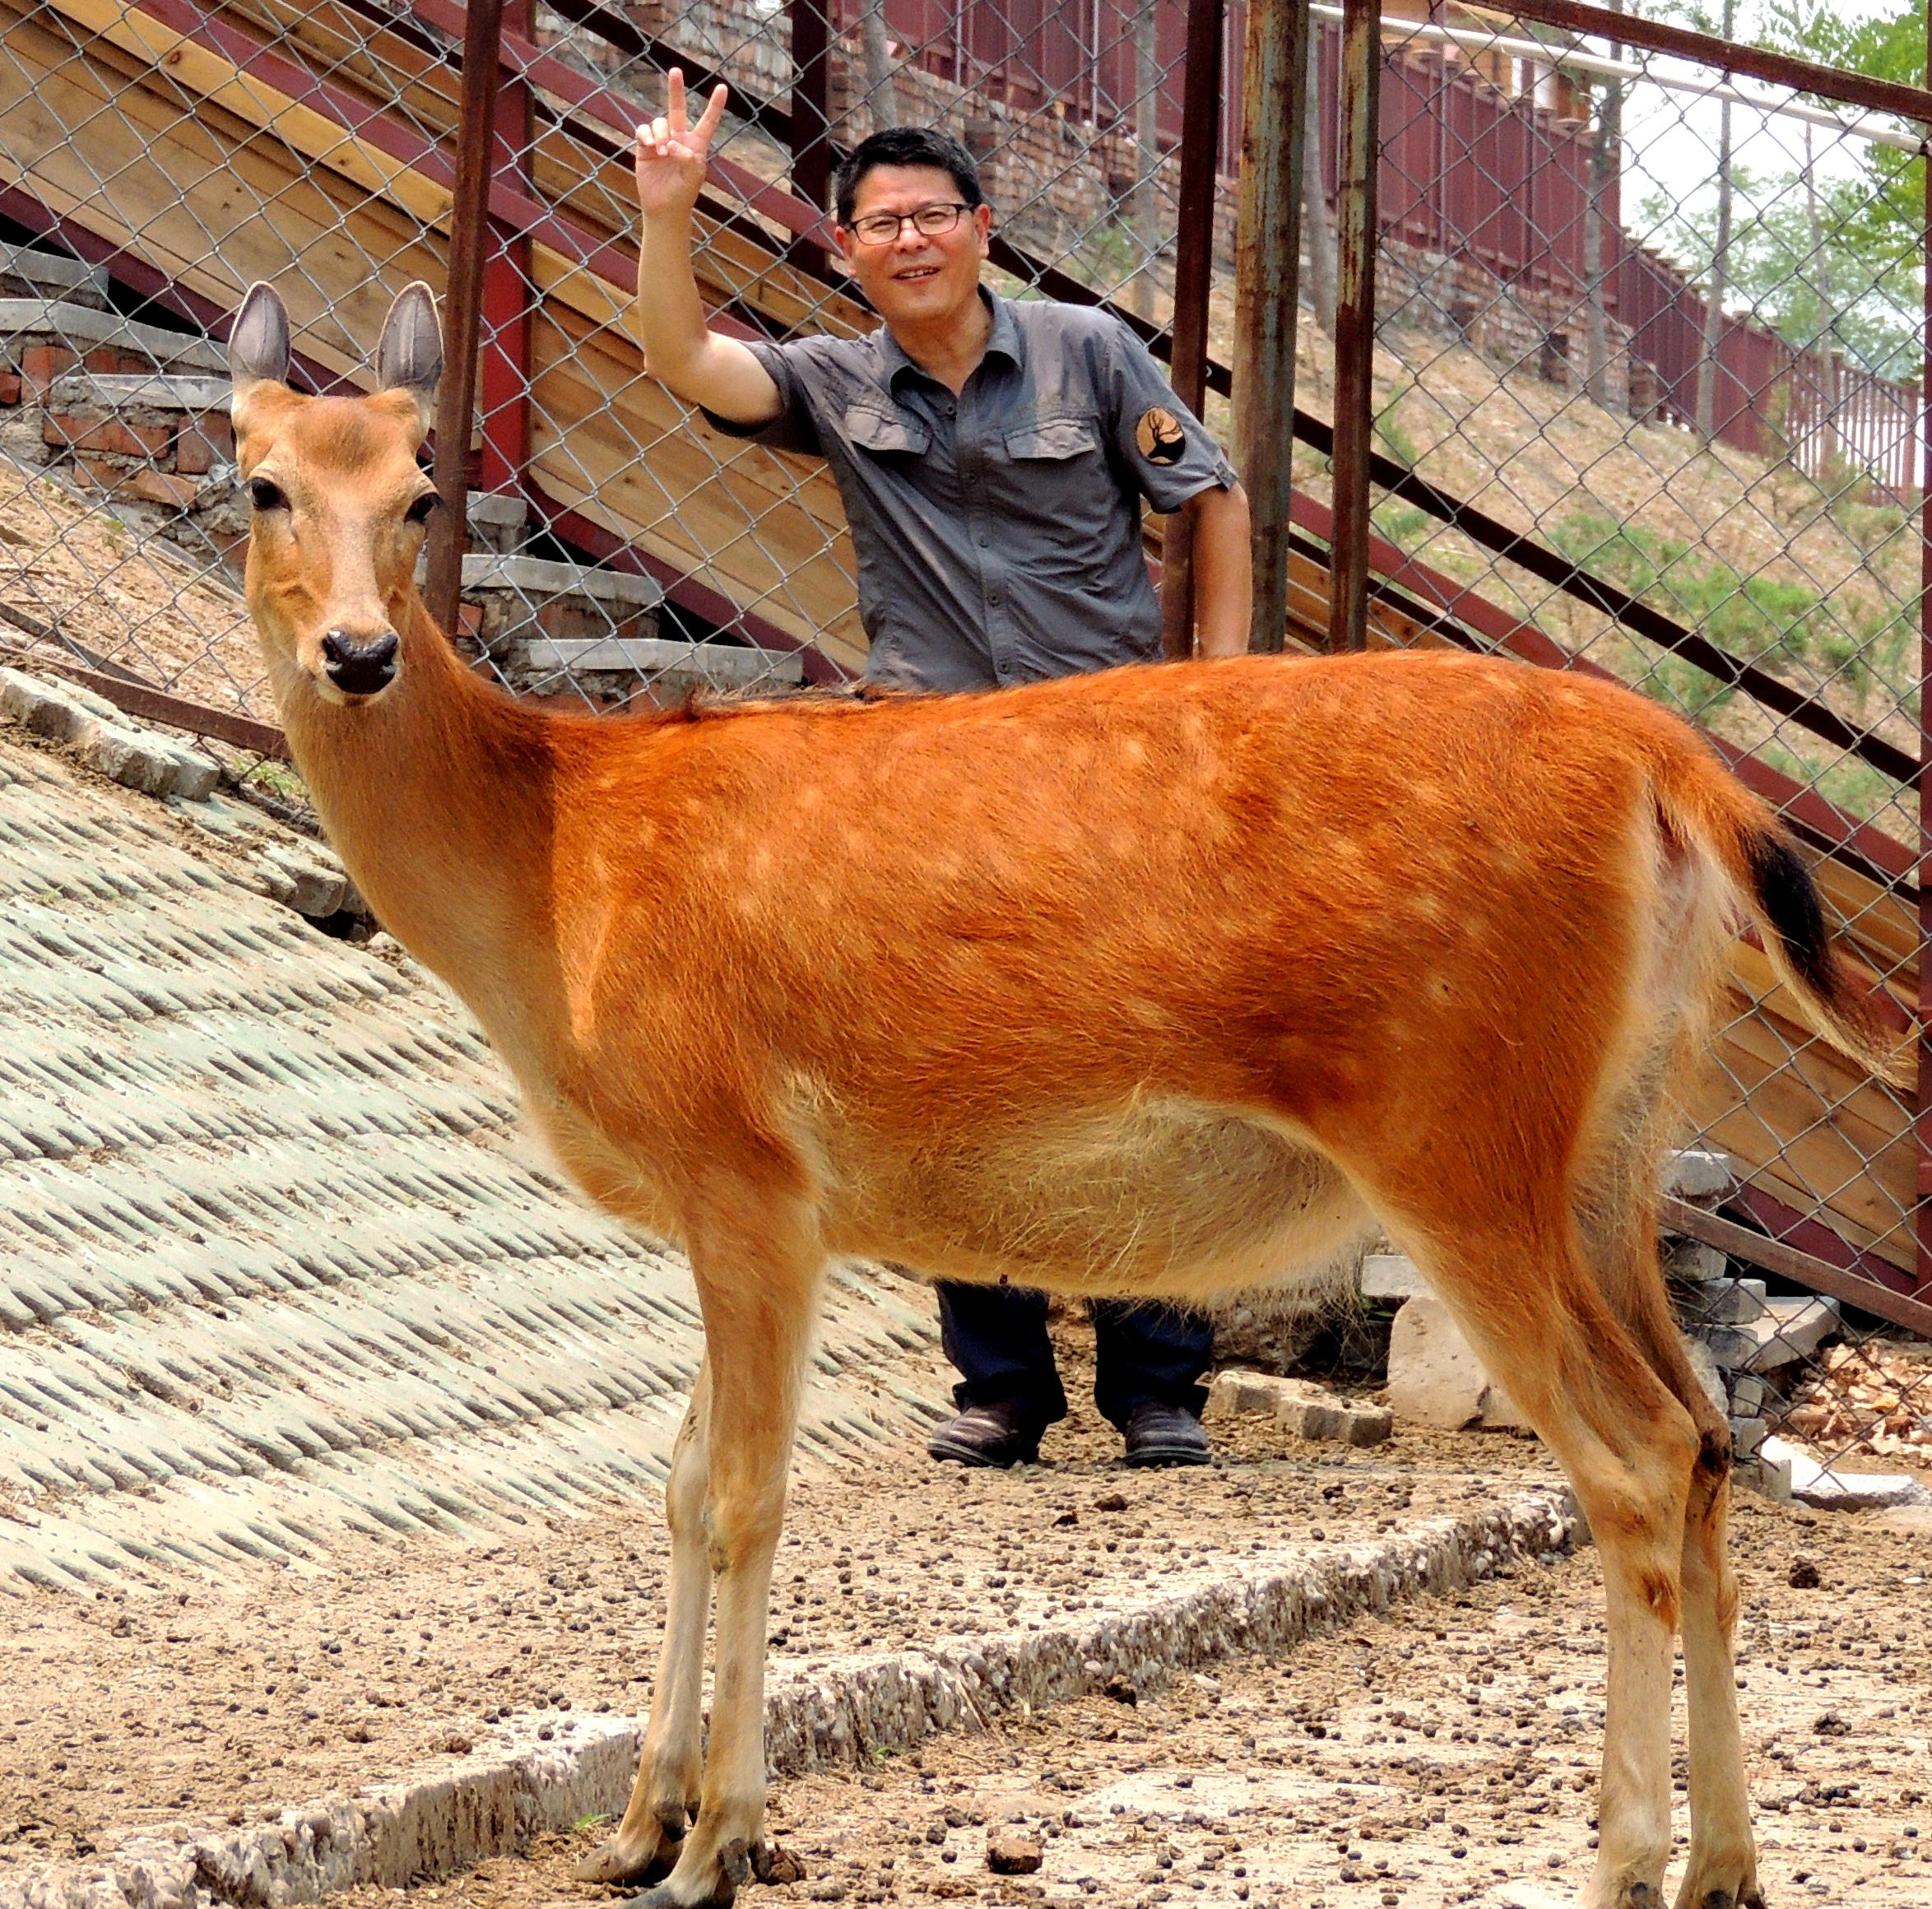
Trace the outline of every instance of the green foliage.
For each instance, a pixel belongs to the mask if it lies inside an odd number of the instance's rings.
[[[1400,422],[1400,411],[1408,386],[1395,392],[1377,411],[1372,422],[1373,436],[1389,458],[1409,469],[1414,468],[1420,458],[1422,453]]]
[[[1597,513],[1581,513],[1552,527],[1551,543],[1581,569],[1614,583],[1743,660],[1801,664],[1859,694],[1876,677],[1895,682],[1911,631],[1912,606],[1879,604],[1841,591],[1829,599],[1811,585],[1760,574],[1746,576],[1721,560],[1695,556],[1692,545]],[[1667,657],[1656,666],[1656,683],[1667,700],[1694,716],[1707,713],[1726,701],[1732,692],[1680,658]]]
[[[1370,518],[1376,531],[1405,552],[1412,552],[1427,541],[1437,527],[1436,521],[1428,513],[1393,499],[1385,499],[1372,508]]]

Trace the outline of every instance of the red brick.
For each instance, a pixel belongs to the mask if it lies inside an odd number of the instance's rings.
[[[76,353],[64,345],[40,343],[26,346],[21,355],[21,372],[26,386],[37,397],[43,395],[53,379],[75,369],[78,362]]]
[[[192,506],[200,488],[193,479],[143,467],[125,476],[119,486],[123,492],[178,510],[185,511]]]
[[[185,475],[205,476],[216,462],[233,460],[232,427],[227,420],[210,413],[183,426],[175,442],[175,468]]]
[[[133,425],[95,413],[49,413],[44,425],[44,439],[49,444],[69,447],[77,453],[95,453],[132,458],[146,462],[163,458],[169,449],[170,434],[166,426]]]
[[[20,403],[22,392],[22,379],[20,374],[9,371],[0,370],[0,405],[13,406]]]

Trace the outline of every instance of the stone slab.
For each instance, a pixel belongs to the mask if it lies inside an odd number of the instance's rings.
[[[1774,1435],[1765,1438],[1760,1448],[1761,1460],[1786,1470],[1790,1495],[1800,1502],[1822,1509],[1869,1511],[1932,1503],[1932,1493],[1915,1476],[1852,1469],[1852,1461],[1827,1459],[1788,1439]]]
[[[601,638],[575,639],[534,639],[528,646],[531,667],[564,671],[620,671],[647,675],[678,673],[723,686],[763,682],[796,685],[804,680],[801,653],[713,643],[690,643],[657,638]]]

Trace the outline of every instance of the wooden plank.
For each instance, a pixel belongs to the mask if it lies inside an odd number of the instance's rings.
[[[1660,1218],[1672,1231],[1695,1238],[1738,1258],[1880,1317],[1924,1336],[1932,1337],[1932,1307],[1901,1294],[1884,1286],[1670,1196],[1661,1201]]]

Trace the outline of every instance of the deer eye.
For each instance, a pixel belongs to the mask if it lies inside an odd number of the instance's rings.
[[[411,502],[404,513],[406,522],[413,526],[420,527],[425,524],[434,509],[439,506],[442,501],[439,494],[431,490],[421,494]]]
[[[271,481],[261,476],[249,480],[248,489],[252,506],[258,513],[288,509],[288,500],[282,490]]]

